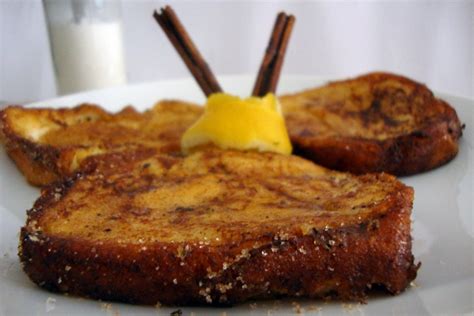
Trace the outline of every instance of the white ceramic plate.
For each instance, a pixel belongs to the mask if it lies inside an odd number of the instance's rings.
[[[275,315],[297,314],[298,310],[306,315],[314,314],[319,315],[345,314],[360,315],[421,315],[440,314],[459,315],[473,312],[474,257],[473,246],[473,152],[474,100],[442,94],[443,98],[455,107],[461,120],[468,125],[461,141],[459,155],[448,164],[435,170],[414,176],[401,178],[403,182],[415,188],[415,202],[412,216],[413,224],[414,251],[416,259],[423,263],[414,285],[398,296],[378,295],[369,299],[368,304],[344,304],[338,301],[327,303],[317,300],[256,301],[229,308],[206,308],[202,307],[180,308],[184,315],[222,315],[226,314]],[[137,306],[115,303],[107,303],[50,293],[35,286],[22,271],[17,255],[18,233],[25,220],[25,210],[31,207],[39,192],[36,188],[29,186],[2,149],[0,155],[0,314],[5,315],[167,315],[179,308]],[[205,100],[193,79],[188,79],[127,86],[73,95],[34,104],[30,106],[72,106],[82,102],[95,102],[114,112],[129,103],[141,110],[150,107],[156,100],[164,98],[176,98],[199,102]],[[280,82],[280,93],[300,90],[325,83],[320,78],[304,76],[286,76]],[[253,76],[228,76],[219,78],[226,91],[247,96],[253,83]]]

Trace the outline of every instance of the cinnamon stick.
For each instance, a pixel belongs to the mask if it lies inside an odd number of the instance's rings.
[[[270,40],[264,55],[253,90],[252,95],[257,96],[263,96],[270,92],[275,93],[289,40],[295,21],[295,16],[280,12],[277,17],[271,35]]]
[[[164,8],[161,8],[160,13],[154,11],[153,16],[165,33],[179,54],[205,94],[207,96],[214,93],[223,91],[207,63],[193,42],[185,28],[172,8],[168,6]]]

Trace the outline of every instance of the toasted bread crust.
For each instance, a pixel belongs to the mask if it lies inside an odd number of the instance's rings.
[[[6,152],[15,163],[20,171],[26,178],[29,183],[35,186],[41,186],[55,182],[63,176],[54,171],[55,169],[54,165],[44,163],[51,160],[46,159],[42,159],[34,155],[34,151],[31,150],[34,146],[26,146],[28,147],[19,146],[19,142],[12,146],[6,146]]]
[[[25,109],[20,106],[12,106],[0,111],[0,140],[5,146],[7,154],[13,159],[30,184],[38,186],[44,186],[68,176],[73,175],[85,158],[99,154],[117,152],[128,150],[132,151],[142,148],[153,148],[161,152],[175,153],[180,152],[180,138],[185,129],[200,115],[201,109],[196,105],[180,101],[165,100],[158,103],[151,109],[142,114],[138,112],[132,107],[127,107],[118,113],[114,114],[107,112],[97,105],[84,103],[73,108],[63,108],[54,110],[41,108]],[[162,115],[153,115],[158,112]]]
[[[458,153],[458,140],[462,134],[461,124],[454,109],[442,100],[435,98],[432,92],[425,86],[402,76],[385,73],[372,73],[352,79],[334,82],[319,88],[281,97],[290,136],[296,153],[328,168],[360,174],[371,172],[386,172],[398,175],[410,175],[435,168],[451,160]],[[322,131],[319,126],[330,123],[329,115],[334,115],[349,130],[358,126],[352,133],[332,129]],[[344,99],[326,95],[339,89]],[[320,113],[310,114],[320,108]]]
[[[12,127],[14,118],[9,117],[9,111],[12,109],[22,109],[20,105],[15,105],[0,111],[0,141],[4,144],[6,152],[15,163],[30,184],[38,186],[49,184],[61,179],[62,175],[58,169],[57,162],[60,153],[57,148],[47,145],[41,145],[23,137]]]
[[[217,305],[238,303],[249,299],[286,296],[317,297],[335,296],[345,300],[363,300],[372,284],[380,284],[393,294],[401,293],[417,275],[411,251],[410,218],[414,190],[385,174],[354,177],[323,170],[301,159],[249,153],[223,153],[219,151],[211,151],[186,159],[165,156],[146,160],[153,152],[142,152],[125,158],[113,155],[104,160],[89,161],[89,174],[81,174],[60,184],[44,189],[40,198],[29,212],[27,224],[21,231],[19,255],[25,271],[34,282],[49,290],[96,298],[144,304],[192,305],[208,304]],[[158,225],[163,232],[154,233],[150,236],[141,236],[139,231],[115,238],[105,238],[106,233],[98,233],[95,229],[81,228],[82,221],[74,221],[74,233],[55,229],[51,221],[61,223],[69,218],[68,212],[75,212],[74,200],[67,199],[74,194],[80,194],[81,182],[92,182],[95,192],[102,192],[99,178],[116,190],[125,189],[136,198],[151,187],[124,188],[121,183],[122,174],[136,173],[137,166],[144,166],[142,160],[151,165],[145,168],[163,168],[164,178],[169,173],[177,183],[188,183],[193,178],[176,178],[174,172],[191,168],[190,177],[207,172],[223,181],[229,176],[247,180],[243,185],[248,189],[250,183],[259,183],[258,171],[270,163],[269,170],[279,170],[284,180],[289,172],[295,177],[287,180],[291,183],[325,181],[338,192],[339,183],[357,182],[361,189],[367,187],[369,191],[389,187],[381,200],[375,199],[354,215],[350,213],[323,213],[312,218],[304,214],[318,213],[318,202],[335,211],[345,203],[341,200],[317,202],[294,210],[295,220],[278,219],[282,211],[275,204],[273,212],[255,215],[255,222],[250,224],[240,221],[240,209],[226,215],[225,206],[235,203],[230,195],[225,203],[212,202],[218,208],[208,215],[224,214],[210,228],[220,238],[198,239],[184,236],[185,240],[175,241],[165,232],[172,228],[166,222],[148,221],[146,215],[124,210],[135,215],[121,220],[138,226],[141,221],[149,227]],[[180,208],[180,221],[173,221],[178,231],[184,227],[191,231],[207,229],[201,213],[208,211]],[[280,207],[287,208],[288,203],[305,203],[305,199],[313,200],[311,193],[306,197],[295,200],[282,188],[276,188],[282,200]],[[123,199],[133,199],[122,192],[117,194]],[[344,198],[357,200],[358,192]],[[71,208],[64,211],[59,203],[65,203]],[[162,187],[161,180],[153,183],[152,187]],[[260,158],[265,161],[261,165],[253,166]],[[194,170],[193,159],[197,159],[198,170]],[[98,210],[90,209],[90,214],[93,218]],[[250,199],[263,198],[258,194]],[[250,174],[257,174],[254,180]]]

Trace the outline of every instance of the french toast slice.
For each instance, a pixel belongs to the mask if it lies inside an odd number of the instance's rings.
[[[353,79],[334,82],[322,87],[280,97],[290,138],[296,154],[329,168],[361,174],[369,172],[387,172],[397,175],[413,174],[434,168],[447,162],[455,156],[458,150],[458,141],[462,133],[461,125],[454,109],[442,100],[435,98],[427,87],[404,77],[385,73],[371,73]],[[45,185],[71,174],[76,170],[84,158],[93,155],[116,151],[132,150],[144,147],[156,148],[163,152],[179,152],[180,140],[183,133],[202,113],[202,108],[182,101],[163,101],[152,109],[141,114],[129,107],[117,114],[109,114],[97,106],[83,105],[75,108],[57,110],[10,107],[0,112],[0,139],[5,143],[7,152],[32,185]]]
[[[444,101],[435,97],[426,86],[404,77],[387,73],[371,73],[351,79],[333,82],[322,87],[280,97],[290,137],[296,154],[332,169],[352,172],[358,174],[370,172],[386,172],[398,175],[410,175],[431,169],[442,165],[455,157],[458,151],[458,140],[462,134],[461,124],[454,109]]]
[[[152,149],[93,157],[88,159],[82,172],[75,177],[45,188],[28,215],[27,222],[21,231],[19,255],[25,271],[36,284],[49,290],[95,298],[143,304],[192,305],[196,304],[227,305],[254,299],[288,296],[317,298],[329,296],[349,300],[363,300],[373,285],[381,286],[393,294],[401,293],[416,276],[417,267],[411,250],[410,219],[414,191],[389,174],[371,174],[359,176],[329,170],[298,157],[267,153],[209,150],[198,152],[185,158],[155,153]]]
[[[196,105],[181,101],[164,100],[158,103],[151,109],[142,113],[137,112],[133,107],[126,107],[120,113],[112,114],[93,104],[83,104],[73,108],[64,108],[55,110],[46,108],[25,108],[18,106],[12,106],[0,111],[0,140],[4,143],[7,152],[27,179],[29,183],[40,186],[48,184],[73,174],[79,167],[84,158],[99,154],[128,150],[132,151],[143,147],[156,149],[161,152],[180,152],[180,139],[185,130],[190,126],[201,113],[201,109]]]

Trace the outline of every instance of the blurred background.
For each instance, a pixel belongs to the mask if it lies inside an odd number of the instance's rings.
[[[375,70],[382,70],[402,74],[425,83],[434,90],[474,98],[474,67],[473,63],[474,47],[474,1],[221,1],[176,1],[122,0],[123,43],[128,84],[190,76],[183,63],[152,17],[152,11],[166,4],[172,5],[213,70],[218,75],[247,73],[256,74],[262,58],[276,14],[282,10],[294,14],[297,18],[283,68],[283,74],[303,74],[323,76],[332,79],[340,79]],[[0,100],[21,103],[55,97],[57,93],[43,4],[40,0],[0,0]]]

